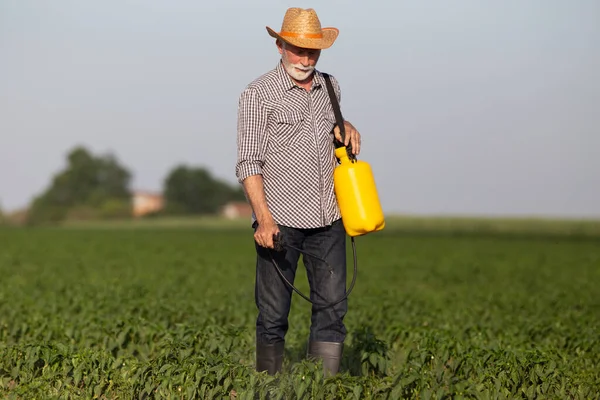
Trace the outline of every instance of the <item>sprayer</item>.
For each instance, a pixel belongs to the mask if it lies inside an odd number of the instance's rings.
[[[283,280],[298,294],[317,308],[324,308],[333,306],[346,299],[353,289],[356,280],[357,270],[357,262],[355,237],[382,230],[385,226],[385,220],[380,203],[372,169],[368,163],[357,159],[352,152],[351,144],[344,145],[345,137],[345,129],[342,116],[337,99],[333,89],[329,75],[323,73],[329,95],[341,136],[341,142],[334,138],[335,156],[338,162],[333,174],[334,188],[344,227],[347,235],[351,238],[353,254],[354,268],[353,277],[349,288],[343,297],[329,304],[322,304],[316,303],[302,293],[291,283],[285,277],[272,256],[272,261]],[[286,247],[294,249],[305,255],[316,259],[324,263],[329,267],[328,263],[323,259],[286,243],[284,238],[279,234],[273,238],[275,251],[281,251]]]

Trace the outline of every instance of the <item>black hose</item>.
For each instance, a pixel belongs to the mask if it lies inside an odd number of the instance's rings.
[[[347,298],[353,289],[355,284],[357,273],[357,262],[356,249],[354,237],[351,237],[352,247],[353,252],[354,270],[353,277],[349,288],[343,297],[338,300],[328,304],[316,303],[302,293],[291,283],[286,278],[277,264],[271,252],[270,253],[273,264],[281,277],[291,288],[303,298],[318,308],[322,308],[333,307]],[[274,247],[275,251],[282,251],[284,246],[285,247],[296,250],[302,254],[324,262],[328,267],[330,271],[332,270],[331,266],[323,259],[284,242],[279,233],[274,238]]]

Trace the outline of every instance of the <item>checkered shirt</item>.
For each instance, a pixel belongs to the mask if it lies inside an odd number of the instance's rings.
[[[241,184],[249,176],[259,174],[263,176],[265,194],[268,207],[276,223],[297,228],[315,228],[329,225],[341,217],[334,191],[333,174],[337,161],[335,157],[332,131],[336,121],[322,73],[315,70],[311,92],[295,85],[279,61],[275,68],[250,83],[240,94],[238,108],[236,177]],[[330,75],[333,87],[339,102],[342,97],[337,79]]]

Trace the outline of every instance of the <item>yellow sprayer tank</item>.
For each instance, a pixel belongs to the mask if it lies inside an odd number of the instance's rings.
[[[382,230],[385,226],[385,221],[378,195],[373,174],[370,165],[366,162],[358,160],[350,160],[347,153],[347,148],[343,146],[335,149],[335,155],[341,161],[334,171],[334,187],[344,226],[347,233],[351,237],[363,235],[368,233]]]

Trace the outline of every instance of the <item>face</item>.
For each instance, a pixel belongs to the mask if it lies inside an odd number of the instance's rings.
[[[277,41],[279,52],[282,56],[282,61],[285,68],[289,75],[295,80],[301,83],[307,80],[311,75],[319,59],[321,51],[319,50],[302,48],[294,46],[290,44]]]

